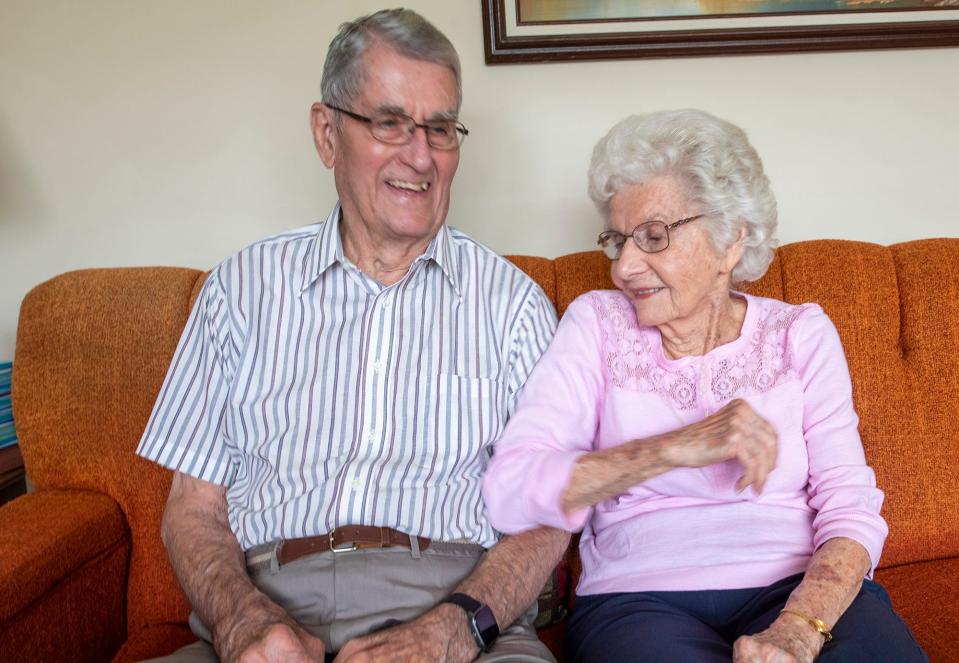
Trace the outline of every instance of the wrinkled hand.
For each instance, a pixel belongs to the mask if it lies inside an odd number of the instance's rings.
[[[309,634],[283,610],[261,595],[255,595],[237,603],[236,619],[223,620],[214,633],[214,646],[222,663],[324,663],[325,647],[323,641]]]
[[[746,401],[735,399],[715,413],[701,421],[681,429],[666,437],[663,444],[663,454],[668,463],[678,467],[703,467],[733,459],[741,464],[744,471],[736,485],[737,492],[751,485],[757,493],[761,493],[768,474],[775,468],[778,449],[776,431],[769,423],[755,412]]]
[[[464,662],[474,660],[479,650],[469,633],[464,613],[460,608],[447,604],[442,604],[415,620],[349,641],[340,651],[335,659],[335,663],[433,663],[437,661]]]
[[[310,635],[301,629],[294,629],[284,624],[276,624],[271,627],[257,639],[250,643],[235,660],[240,663],[323,663],[325,654],[325,647],[322,641]]]
[[[823,642],[823,637],[803,622],[788,622],[781,617],[766,630],[751,636],[743,636],[735,641],[733,651],[733,663],[812,663],[821,649]]]

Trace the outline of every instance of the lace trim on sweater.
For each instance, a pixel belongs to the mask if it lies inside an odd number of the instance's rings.
[[[796,306],[770,300],[750,299],[749,306],[759,307],[755,326],[746,342],[733,355],[714,351],[704,357],[706,362],[695,362],[664,368],[655,359],[662,353],[658,329],[638,326],[631,303],[618,293],[591,293],[590,301],[598,315],[603,336],[603,351],[609,381],[617,387],[633,391],[656,394],[669,401],[679,410],[688,410],[700,407],[700,396],[697,392],[701,370],[708,371],[708,386],[716,403],[722,404],[737,397],[766,392],[783,382],[792,372],[792,360],[788,346],[788,332],[793,323],[810,305]],[[725,356],[717,360],[709,359],[721,354]]]

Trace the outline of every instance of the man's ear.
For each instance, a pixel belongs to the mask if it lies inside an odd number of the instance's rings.
[[[734,242],[727,250],[723,262],[723,268],[725,273],[730,273],[741,260],[745,250],[746,228],[745,223],[741,221],[740,224],[738,237]]]
[[[327,168],[333,168],[335,161],[335,138],[336,128],[334,124],[333,111],[319,101],[311,106],[310,118],[315,147],[322,161]]]

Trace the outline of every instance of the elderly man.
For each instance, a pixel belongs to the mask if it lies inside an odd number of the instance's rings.
[[[161,532],[175,571],[192,605],[191,625],[202,640],[173,655],[175,660],[320,661],[338,651],[336,661],[553,660],[523,617],[567,544],[567,535],[548,528],[497,541],[481,499],[480,476],[527,376],[552,337],[556,316],[541,290],[511,264],[444,223],[465,128],[457,119],[461,100],[458,56],[449,41],[429,23],[411,11],[390,9],[345,24],[331,44],[322,77],[323,102],[312,106],[312,132],[321,161],[333,171],[339,202],[324,223],[264,239],[223,262],[209,276],[186,327],[137,453],[175,471]]]

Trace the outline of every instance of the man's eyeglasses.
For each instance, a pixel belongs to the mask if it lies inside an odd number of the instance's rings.
[[[706,215],[702,214],[679,220],[668,225],[660,221],[653,221],[641,224],[634,228],[631,235],[638,248],[647,253],[655,253],[665,250],[669,245],[669,230],[698,219]],[[598,243],[605,255],[611,260],[618,260],[624,247],[627,236],[615,230],[609,230],[599,234]]]
[[[380,142],[396,145],[408,144],[417,128],[423,128],[428,144],[435,149],[444,150],[452,150],[458,148],[469,132],[463,124],[454,120],[432,120],[418,124],[413,118],[403,114],[389,113],[379,113],[369,117],[329,104],[324,104],[330,109],[342,113],[355,120],[368,124],[372,136]]]

